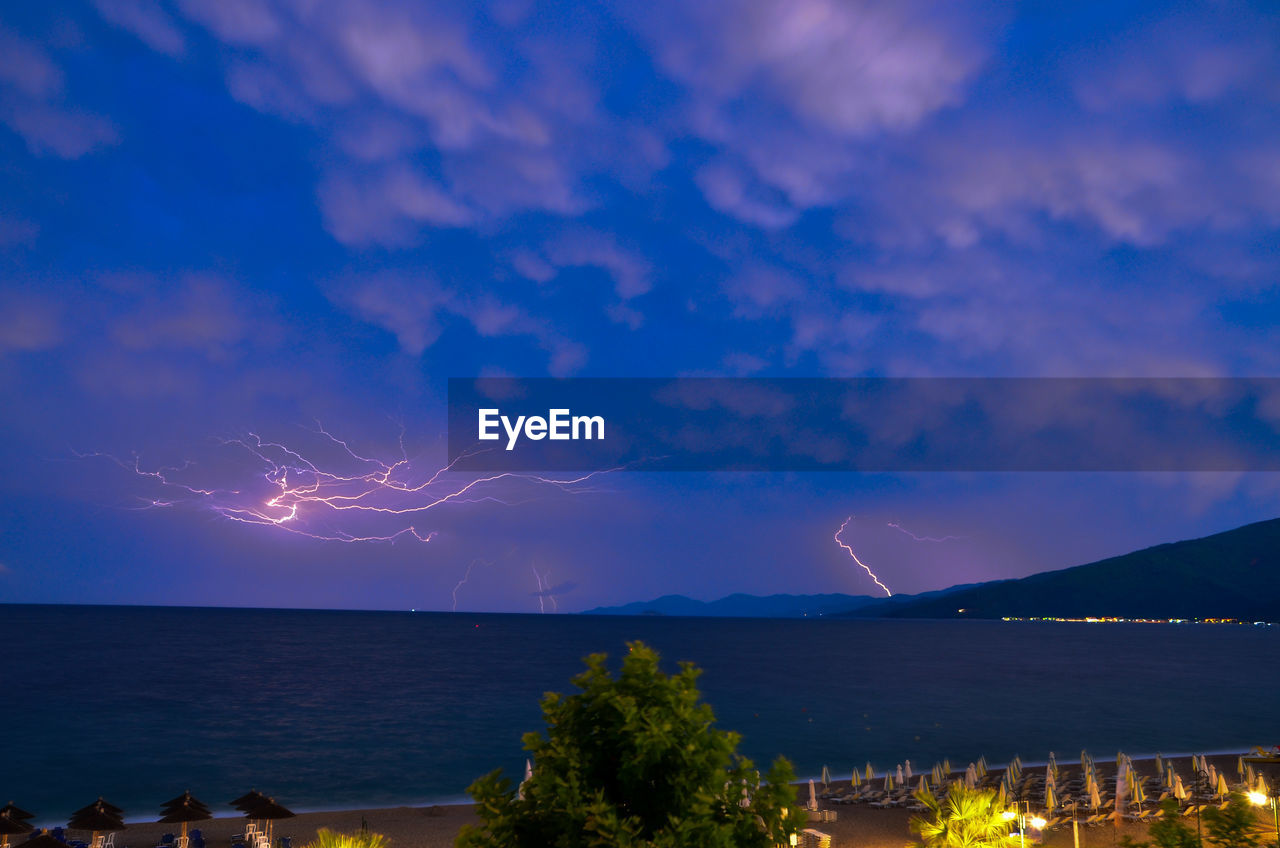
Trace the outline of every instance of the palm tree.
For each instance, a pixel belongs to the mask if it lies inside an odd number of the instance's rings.
[[[1004,810],[997,800],[995,793],[988,790],[970,789],[961,783],[953,783],[945,800],[940,801],[929,791],[919,792],[915,797],[926,807],[924,815],[911,817],[910,825],[912,832],[918,835],[925,848],[1008,848],[1018,841],[1010,835],[1011,822],[1004,817]]]

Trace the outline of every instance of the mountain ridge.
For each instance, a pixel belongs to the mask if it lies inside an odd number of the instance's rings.
[[[778,594],[759,596],[737,593],[709,602],[677,595],[584,611],[588,615],[658,615],[723,617],[950,618],[983,619],[1014,618],[1112,618],[1173,620],[1233,619],[1244,621],[1280,621],[1280,517],[1244,525],[1198,538],[1163,543],[1089,563],[1042,572],[1024,577],[955,586],[929,592],[883,598],[835,593],[807,595]]]

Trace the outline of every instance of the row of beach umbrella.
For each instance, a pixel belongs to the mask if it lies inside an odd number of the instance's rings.
[[[68,829],[91,832],[90,846],[97,846],[99,834],[121,831],[126,829],[123,810],[99,797],[96,801],[75,811],[68,822]],[[181,825],[182,846],[186,845],[188,827],[190,823],[213,819],[213,814],[208,806],[187,791],[162,805],[160,823]],[[259,791],[252,790],[232,801],[231,805],[252,821],[266,822],[269,841],[271,821],[293,817],[294,813]],[[10,837],[31,833],[35,829],[29,822],[35,815],[10,803],[0,809],[0,848],[7,848]],[[14,848],[66,848],[66,844],[46,833],[42,833],[19,844]]]

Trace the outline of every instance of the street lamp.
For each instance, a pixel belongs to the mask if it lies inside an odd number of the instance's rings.
[[[1263,806],[1269,802],[1272,810],[1275,823],[1276,832],[1277,848],[1280,848],[1280,808],[1278,808],[1276,797],[1269,797],[1261,792],[1251,791],[1246,796],[1250,802],[1256,806]]]
[[[1018,805],[1012,810],[1007,810],[1002,813],[1002,818],[1006,821],[1018,820],[1021,848],[1025,848],[1025,830],[1028,823],[1037,830],[1042,830],[1047,823],[1043,817],[1030,815],[1030,801],[1014,802]]]

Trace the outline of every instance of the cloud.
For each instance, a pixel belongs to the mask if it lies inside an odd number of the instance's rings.
[[[829,204],[847,193],[847,182],[858,161],[857,147],[881,135],[910,132],[945,107],[959,104],[985,53],[969,24],[924,11],[913,3],[841,2],[834,0],[726,0],[704,4],[671,4],[635,17],[635,25],[646,35],[661,68],[685,87],[687,125],[695,134],[720,148],[720,158],[699,172],[697,182],[712,207],[767,230],[790,226],[805,208]],[[769,193],[781,193],[787,200],[769,199]]]
[[[1280,53],[1275,46],[1273,21],[1259,18],[1238,4],[1207,5],[1181,10],[1128,35],[1080,52],[1074,61],[1075,91],[1080,102],[1093,111],[1109,111],[1137,107],[1155,107],[1177,102],[1202,106],[1244,91],[1262,98],[1274,96],[1272,84],[1280,70]]]
[[[62,71],[43,48],[0,26],[0,53],[6,57],[0,70],[0,120],[24,139],[29,150],[36,155],[52,155],[67,159],[75,159],[100,148],[112,145],[118,140],[118,134],[109,120],[87,111],[64,105],[65,81]]]
[[[93,4],[105,20],[131,32],[151,48],[174,57],[183,55],[185,51],[185,39],[174,20],[159,5],[142,0],[93,0]]]
[[[222,361],[235,356],[246,346],[268,346],[273,342],[257,332],[260,318],[250,315],[248,307],[239,301],[237,291],[229,281],[211,274],[186,274],[165,292],[163,283],[156,281],[147,297],[116,320],[111,330],[112,339],[124,350],[138,352],[165,351],[195,351],[211,361]]]
[[[329,293],[331,300],[355,316],[394,335],[402,352],[414,357],[420,357],[435,344],[448,325],[461,321],[480,337],[529,338],[548,355],[547,371],[555,376],[566,376],[580,370],[587,362],[587,348],[567,337],[547,321],[535,316],[515,302],[484,293],[470,294],[445,285],[431,275],[388,271],[372,274],[343,277],[330,284]]]
[[[0,354],[12,352],[35,352],[49,350],[57,346],[63,341],[65,334],[61,312],[56,305],[44,299],[12,292],[0,296]]]

